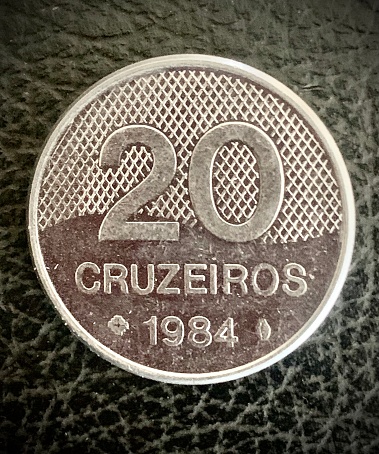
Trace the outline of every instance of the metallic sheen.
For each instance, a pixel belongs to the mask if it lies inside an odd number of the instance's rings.
[[[354,200],[347,170],[336,144],[320,119],[294,92],[266,74],[236,61],[204,55],[175,55],[146,60],[113,73],[89,89],[69,109],[54,128],[39,159],[30,193],[29,214],[29,237],[36,268],[47,294],[70,329],[96,353],[122,369],[153,379],[173,383],[196,384],[220,382],[242,377],[269,366],[295,350],[317,329],[332,308],[346,278],[353,248],[355,223]]]

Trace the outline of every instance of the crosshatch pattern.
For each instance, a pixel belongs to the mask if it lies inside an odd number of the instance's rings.
[[[259,171],[257,161],[252,150],[240,141],[234,141],[225,144],[218,150],[215,157],[212,171],[213,179],[213,200],[219,215],[226,221],[233,224],[242,224],[251,218],[255,211],[259,200]]]
[[[250,81],[225,73],[202,70],[183,69],[158,72],[130,81],[119,82],[101,94],[91,103],[83,108],[63,133],[50,157],[44,173],[39,202],[38,221],[40,230],[74,217],[97,213],[102,215],[122,196],[138,185],[151,170],[153,159],[148,150],[139,144],[126,151],[118,169],[100,169],[99,164],[99,153],[104,140],[114,131],[129,124],[148,124],[162,131],[173,144],[177,153],[177,173],[164,194],[140,208],[153,218],[173,220],[193,226],[197,220],[192,208],[188,191],[188,171],[192,150],[201,136],[214,126],[227,121],[245,121],[257,126],[273,140],[281,155],[285,177],[284,200],[276,221],[259,240],[271,243],[305,240],[338,230],[341,222],[341,204],[339,190],[329,160],[317,139],[300,116],[282,100]],[[237,198],[233,197],[231,181],[242,176],[238,165],[235,170],[223,175],[222,187],[230,189],[230,199],[224,194],[219,208],[231,222],[240,223],[252,216],[253,211],[244,214],[238,207],[253,183],[240,186]],[[256,190],[252,190],[247,205],[255,207]],[[239,150],[242,156],[244,152],[243,143]],[[248,168],[244,176],[250,174]]]

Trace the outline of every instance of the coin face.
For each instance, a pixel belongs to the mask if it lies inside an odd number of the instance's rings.
[[[278,361],[305,341],[326,317],[343,285],[352,253],[354,233],[354,204],[349,178],[338,148],[320,119],[296,94],[273,78],[241,63],[205,55],[176,55],[148,60],[125,68],[106,77],[80,97],[58,123],[47,142],[38,162],[30,196],[29,221],[30,242],[35,264],[45,290],[66,323],[92,350],[119,367],[148,378],[169,382],[195,384],[225,381],[251,374]]]

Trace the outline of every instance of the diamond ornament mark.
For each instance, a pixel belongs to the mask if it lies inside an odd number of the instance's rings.
[[[121,336],[128,330],[129,330],[129,323],[123,317],[119,315],[114,315],[108,323],[107,325],[110,330],[115,334]]]
[[[313,111],[292,91],[266,74],[236,61],[204,55],[176,55],[147,60],[122,69],[99,82],[76,101],[52,132],[39,159],[30,195],[29,228],[31,249],[41,281],[59,313],[74,333],[105,359],[129,371],[160,381],[193,384],[225,381],[251,374],[283,358],[308,338],[327,316],[341,289],[347,273],[354,241],[354,203],[350,182],[341,154],[327,129]]]

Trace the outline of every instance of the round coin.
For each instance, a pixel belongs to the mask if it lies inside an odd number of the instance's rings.
[[[92,87],[72,105],[53,130],[39,159],[30,193],[29,214],[30,243],[35,265],[46,292],[70,329],[96,353],[119,367],[147,378],[173,383],[198,384],[227,381],[256,372],[283,358],[307,339],[323,321],[336,300],[347,274],[354,242],[354,202],[348,174],[338,148],[321,120],[295,93],[267,74],[235,61],[204,55],[174,55],[152,59],[118,70]]]

